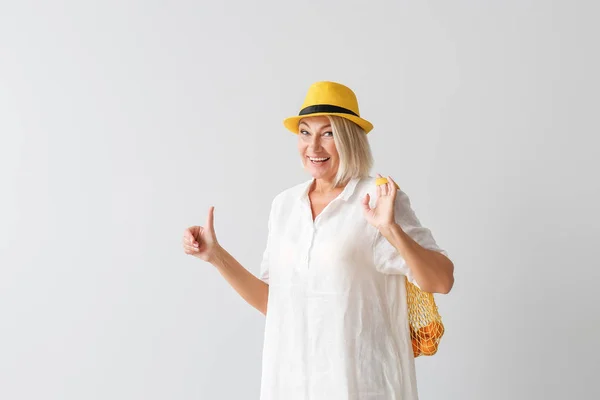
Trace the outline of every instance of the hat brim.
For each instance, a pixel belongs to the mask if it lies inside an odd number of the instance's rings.
[[[286,128],[290,131],[295,134],[299,134],[298,126],[301,119],[317,116],[326,116],[330,115],[337,116],[347,119],[355,123],[363,129],[366,134],[370,132],[373,128],[373,125],[368,121],[360,117],[355,116],[350,114],[340,113],[315,113],[299,116],[295,116],[284,119],[283,123]]]

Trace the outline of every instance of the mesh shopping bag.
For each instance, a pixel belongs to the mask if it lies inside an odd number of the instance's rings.
[[[444,333],[444,329],[439,312],[432,293],[423,291],[415,285],[411,283],[406,279],[406,284],[408,315],[409,325],[413,351],[415,358],[422,355],[429,356],[433,355],[437,352],[440,340]],[[377,186],[388,183],[387,177],[378,177],[376,181]],[[395,188],[399,189],[397,183]]]
[[[417,357],[422,355],[427,356],[433,355],[437,352],[440,340],[444,333],[444,326],[432,293],[424,292],[415,285],[406,280],[406,288],[409,326],[414,356]]]

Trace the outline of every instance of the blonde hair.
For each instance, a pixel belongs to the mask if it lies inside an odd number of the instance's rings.
[[[339,157],[339,166],[334,183],[336,187],[343,185],[349,180],[353,178],[361,178],[368,177],[373,165],[373,157],[366,133],[355,123],[342,117],[336,116],[328,116],[332,127],[334,140]]]

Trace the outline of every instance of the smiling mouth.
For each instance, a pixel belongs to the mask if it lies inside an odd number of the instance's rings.
[[[314,164],[320,164],[326,162],[331,158],[329,157],[313,157],[307,156],[308,159]]]

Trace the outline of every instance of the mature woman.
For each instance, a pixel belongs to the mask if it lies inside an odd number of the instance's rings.
[[[413,400],[418,399],[412,348],[407,316],[405,277],[426,292],[448,293],[453,285],[453,266],[445,251],[438,247],[429,229],[422,226],[412,209],[408,196],[389,178],[387,184],[377,186],[375,177],[368,176],[373,162],[367,136],[373,126],[360,116],[356,96],[348,87],[332,82],[317,82],[310,87],[299,115],[286,119],[283,124],[298,137],[298,150],[304,166],[313,178],[278,194],[272,202],[267,243],[258,278],[250,273],[219,245],[214,232],[212,207],[205,227],[193,226],[184,231],[183,242],[185,252],[211,263],[246,301],[266,315],[261,393],[261,400],[333,400],[392,399]]]

